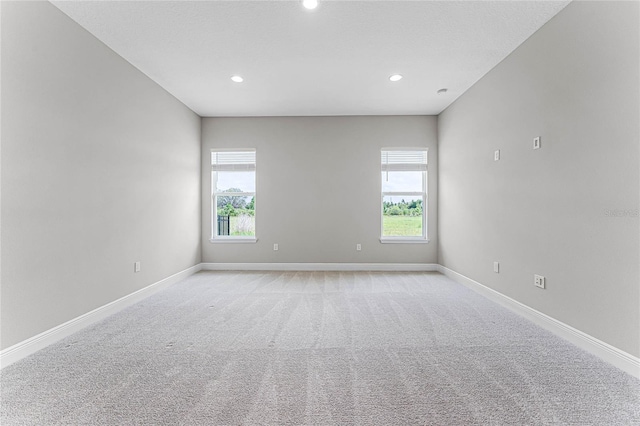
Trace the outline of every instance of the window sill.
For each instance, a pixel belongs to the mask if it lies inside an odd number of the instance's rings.
[[[212,243],[218,244],[219,243],[225,244],[244,243],[252,244],[253,243],[257,243],[258,240],[255,238],[238,238],[232,237],[230,238],[214,238],[209,240],[211,244]]]
[[[381,238],[379,239],[382,244],[426,244],[430,242],[430,240],[428,239],[416,238]]]

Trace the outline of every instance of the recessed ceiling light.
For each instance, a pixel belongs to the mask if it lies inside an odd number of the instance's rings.
[[[389,77],[389,80],[395,82],[400,80],[404,77],[402,75],[398,74],[394,74]]]
[[[318,1],[316,0],[303,0],[303,2],[302,2],[304,7],[311,10],[316,8],[318,5]]]
[[[446,88],[442,88],[437,91],[437,94],[442,95],[440,94],[444,94],[449,90]]]
[[[234,82],[239,83],[243,82],[243,78],[241,76],[235,75],[231,77],[231,80]]]

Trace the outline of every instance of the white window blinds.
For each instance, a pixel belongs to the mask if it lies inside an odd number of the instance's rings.
[[[256,169],[256,154],[255,150],[244,150],[240,151],[212,151],[211,155],[212,171],[252,171]]]
[[[382,171],[427,171],[427,150],[405,149],[407,150],[381,150],[381,163]]]

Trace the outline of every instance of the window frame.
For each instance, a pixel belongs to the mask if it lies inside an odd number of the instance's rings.
[[[257,150],[254,148],[213,148],[210,150],[211,172],[211,231],[210,243],[257,243]],[[253,236],[243,236],[221,235],[217,235],[217,196],[231,196],[254,197],[254,224],[255,228]],[[230,173],[239,172],[246,172],[251,171],[254,173],[254,192],[220,192],[216,191],[217,183],[217,173],[222,172]],[[238,170],[217,170],[212,160],[212,153],[229,153],[254,152],[254,159],[253,166],[246,169],[239,168]]]
[[[398,148],[396,147],[380,148],[381,167],[380,182],[380,243],[428,243],[428,219],[427,215],[428,209],[428,194],[427,190],[428,180],[428,148],[424,147]],[[384,236],[384,198],[389,196],[398,197],[398,196],[415,197],[422,197],[422,235],[418,236]],[[425,162],[423,167],[416,162],[415,167],[409,163],[398,165],[396,170],[388,170],[394,168],[387,166],[386,172],[393,171],[417,171],[422,172],[422,191],[383,191],[383,184],[384,164],[382,160],[385,151],[419,151],[424,153]]]

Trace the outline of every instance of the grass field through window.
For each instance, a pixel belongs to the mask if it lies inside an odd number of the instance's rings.
[[[422,217],[420,216],[383,215],[383,236],[415,236],[422,237]]]
[[[384,231],[383,236],[422,236],[422,216],[405,216],[383,215],[383,227]],[[255,216],[240,215],[242,216],[230,216],[230,236],[255,236]]]
[[[230,216],[230,230],[229,232],[231,236],[255,236],[255,216],[243,215],[236,216]]]

